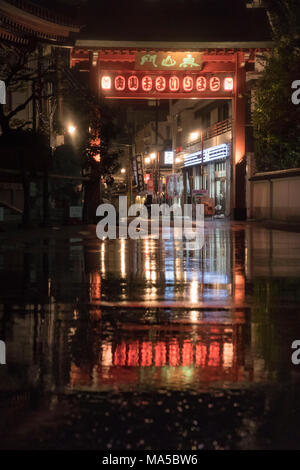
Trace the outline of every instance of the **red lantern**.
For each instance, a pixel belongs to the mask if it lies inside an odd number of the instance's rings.
[[[128,87],[130,91],[137,91],[139,85],[139,81],[137,76],[133,75],[128,78]]]
[[[109,76],[102,76],[101,82],[101,86],[103,90],[110,90],[111,88],[111,77]]]
[[[115,78],[115,82],[114,80],[115,85],[115,89],[118,91],[124,91],[126,83],[125,78],[125,77],[120,75],[116,77]]]
[[[220,81],[219,77],[218,77],[215,76],[210,79],[210,90],[214,92],[219,91],[220,89]]]
[[[166,81],[165,77],[161,76],[158,76],[155,81],[155,83],[156,91],[160,92],[165,90],[166,88]]]
[[[169,85],[170,91],[175,92],[179,90],[180,82],[179,83],[179,78],[176,76],[171,76],[169,79]]]
[[[152,90],[153,82],[152,78],[149,76],[144,76],[142,79],[142,87],[143,91],[150,91]]]
[[[233,78],[231,77],[226,77],[224,80],[224,90],[227,91],[232,91],[233,89]]]
[[[206,90],[207,85],[207,81],[205,77],[203,76],[198,76],[196,80],[196,90],[200,92],[202,92]]]
[[[192,77],[190,76],[185,76],[183,80],[183,87],[184,91],[189,92],[193,90],[193,88],[194,82]]]

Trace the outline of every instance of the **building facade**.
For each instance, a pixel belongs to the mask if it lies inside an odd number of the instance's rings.
[[[195,202],[200,202],[199,197],[207,206],[207,215],[229,216],[231,211],[230,198],[231,165],[232,151],[232,105],[230,101],[216,100],[198,101],[194,106],[190,100],[176,102],[171,108],[171,114],[173,126],[173,146],[174,156],[173,169],[179,181],[179,189],[175,190],[174,200],[181,204]]]

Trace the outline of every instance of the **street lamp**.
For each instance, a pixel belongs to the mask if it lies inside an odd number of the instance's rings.
[[[75,133],[76,129],[77,128],[73,125],[71,123],[68,127],[68,131],[70,135],[73,135]]]
[[[124,168],[122,168],[121,171],[122,174],[125,174],[126,173],[126,169]]]
[[[199,133],[198,131],[194,131],[190,133],[189,138],[190,136],[190,141],[193,142],[191,141],[196,141],[199,137]]]

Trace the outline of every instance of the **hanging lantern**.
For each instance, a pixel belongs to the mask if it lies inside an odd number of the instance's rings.
[[[184,91],[189,92],[193,90],[193,88],[194,82],[192,77],[190,76],[185,76],[183,80],[183,87]]]

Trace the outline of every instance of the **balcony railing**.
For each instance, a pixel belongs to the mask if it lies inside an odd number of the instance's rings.
[[[207,140],[211,138],[215,137],[232,130],[232,120],[228,118],[228,119],[218,122],[211,126],[207,128],[203,131],[203,140]],[[200,138],[195,141],[190,142],[186,142],[186,145],[189,147],[201,142],[201,138]]]
[[[227,132],[232,130],[232,121],[231,119],[227,119],[222,121],[218,122],[211,126],[206,129],[203,134],[203,139],[206,140]]]

